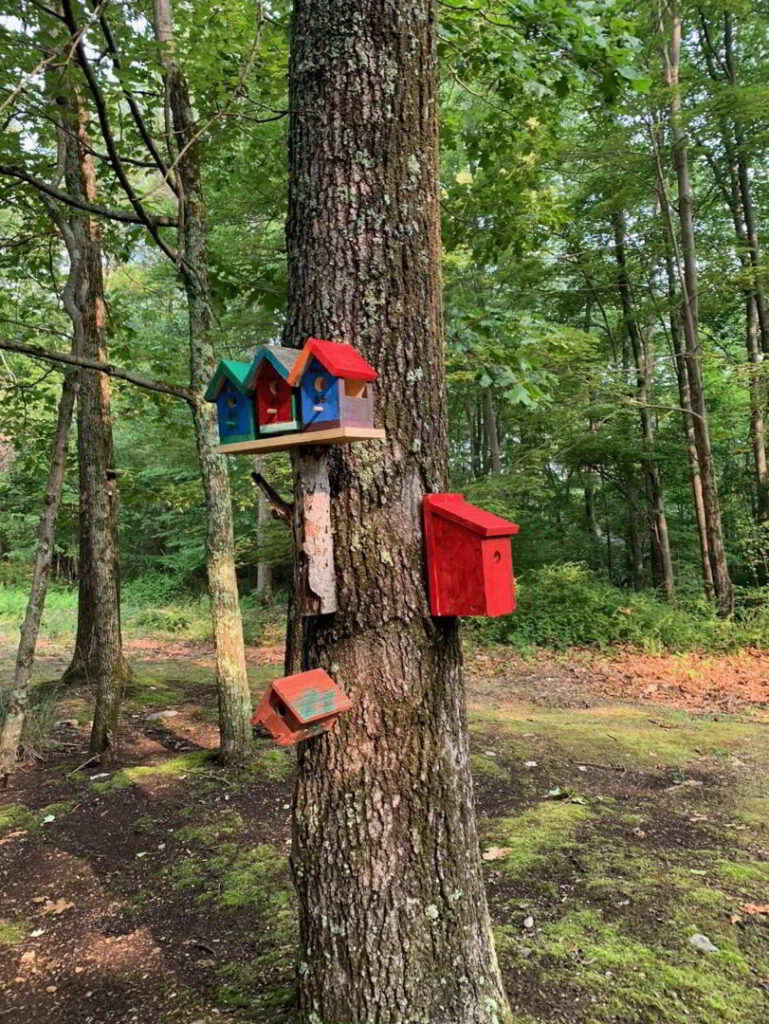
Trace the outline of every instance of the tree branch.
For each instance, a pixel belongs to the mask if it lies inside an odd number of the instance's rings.
[[[10,165],[0,164],[0,175],[12,177],[30,184],[39,191],[54,199],[92,214],[119,222],[146,225],[146,220],[125,211],[114,210],[89,203],[60,190],[20,168]],[[177,227],[177,221],[173,218],[163,216],[149,217],[156,227]]]
[[[75,53],[92,94],[103,138],[115,173],[129,201],[134,208],[140,220],[147,228],[158,246],[173,263],[177,260],[177,253],[160,236],[153,220],[146,212],[127,176],[119,156],[111,129],[106,102],[87,55],[82,37],[76,42]],[[67,23],[73,33],[76,28],[76,21],[70,0],[62,0],[62,10]],[[94,11],[94,17],[99,15]]]
[[[253,472],[251,475],[254,482],[260,489],[263,493],[266,499],[272,508],[274,518],[290,523],[293,521],[294,508],[293,503],[286,502],[259,472]]]
[[[188,389],[149,378],[137,373],[116,366],[83,356],[48,350],[40,346],[23,344],[0,338],[0,349],[55,363],[61,363],[98,371],[115,378],[123,380],[143,389],[179,398],[191,405],[195,399],[193,393]]]

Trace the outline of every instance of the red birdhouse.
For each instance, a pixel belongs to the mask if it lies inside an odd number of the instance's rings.
[[[340,714],[352,708],[352,703],[342,690],[324,670],[318,669],[274,680],[251,719],[252,724],[262,724],[280,745],[286,746],[322,733],[330,729]]]
[[[423,506],[430,613],[435,616],[496,616],[508,614],[515,610],[515,583],[513,573],[511,537],[519,531],[518,525],[467,503],[462,494],[427,494],[423,500]]]

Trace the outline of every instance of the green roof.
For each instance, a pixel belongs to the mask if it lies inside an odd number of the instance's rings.
[[[205,399],[212,402],[216,400],[225,381],[229,381],[243,394],[248,393],[247,381],[251,367],[251,363],[232,360],[220,360],[217,369],[208,386],[205,393]]]

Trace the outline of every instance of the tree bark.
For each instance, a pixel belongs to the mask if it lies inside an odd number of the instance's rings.
[[[96,693],[90,752],[109,764],[117,754],[117,723],[124,682],[131,674],[123,655],[120,616],[118,517],[108,378],[104,374],[82,370],[76,408],[77,412],[80,510],[78,622],[73,658],[62,679],[67,683],[96,683]],[[106,314],[101,245],[101,226],[96,219],[74,210],[67,226],[59,216],[60,227],[67,241],[74,286],[66,292],[64,303],[73,325],[73,351],[90,359],[106,362]],[[88,114],[75,89],[58,100],[64,131],[64,172],[67,192],[93,204],[97,196],[96,174],[88,140]]]
[[[15,763],[28,706],[29,684],[51,568],[56,524],[65,470],[69,434],[79,382],[78,373],[69,373],[63,382],[53,443],[52,455],[38,534],[36,557],[29,597],[21,632],[8,711],[0,739],[0,786],[5,786]]]
[[[708,546],[716,605],[720,616],[730,616],[734,607],[734,593],[727,564],[715,469],[713,461],[704,385],[702,374],[698,326],[697,271],[692,192],[689,167],[687,138],[680,126],[681,109],[679,87],[679,76],[682,30],[680,15],[673,9],[670,18],[670,45],[662,45],[664,81],[670,92],[670,120],[673,157],[678,185],[678,207],[683,267],[678,266],[682,296],[681,309],[685,343],[685,359],[690,392],[694,433],[700,471]],[[664,30],[665,18],[660,14],[660,27]]]
[[[214,328],[208,261],[206,208],[201,179],[201,151],[187,81],[175,55],[173,21],[170,0],[154,0],[155,34],[160,47],[172,133],[168,143],[177,162],[176,179],[180,210],[179,248],[181,272],[188,301],[192,411],[205,499],[207,522],[206,548],[208,581],[216,655],[216,669],[219,703],[220,757],[225,763],[244,759],[251,747],[251,701],[247,675],[234,554],[234,536],[231,495],[226,458],[215,451],[219,443],[215,407],[204,400],[204,390],[215,369]]]
[[[484,432],[487,443],[491,476],[499,475],[502,469],[497,424],[492,391],[490,387],[482,388]]]
[[[468,754],[458,622],[430,617],[426,602],[421,521],[422,496],[446,488],[448,443],[442,339],[437,171],[436,5],[434,0],[295,2],[290,77],[289,308],[285,340],[296,347],[313,335],[355,344],[379,371],[376,418],[388,429],[387,441],[294,455],[296,471],[302,477],[306,460],[328,462],[338,601],[337,613],[303,618],[300,657],[302,668],[324,667],[346,689],[355,705],[332,732],[301,744],[294,807],[292,865],[300,906],[299,1000],[303,1024],[391,1024],[408,1020],[445,1024],[486,1024],[510,1019],[494,953],[480,869]]]
[[[627,264],[625,244],[625,219],[622,211],[614,211],[611,216],[615,243],[615,257],[618,269],[617,284],[626,328],[629,338],[635,373],[636,391],[643,447],[643,465],[652,512],[651,540],[655,554],[655,584],[666,599],[670,599],[674,591],[674,581],[663,487],[659,468],[654,457],[654,427],[649,407],[648,361],[645,344],[636,316]]]
[[[257,488],[257,574],[256,591],[257,595],[265,604],[271,599],[273,582],[272,577],[272,566],[263,556],[263,550],[265,543],[265,528],[270,515],[270,510],[266,497],[261,488]],[[257,473],[261,468],[261,459],[257,457],[254,461]]]

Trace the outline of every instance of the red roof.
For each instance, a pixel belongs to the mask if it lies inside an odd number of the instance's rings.
[[[352,345],[314,338],[309,338],[287,382],[296,387],[310,358],[314,356],[333,376],[341,378],[368,381],[375,381],[378,377],[378,373],[357,351]]]
[[[457,523],[476,533],[486,537],[508,536],[519,533],[519,525],[481,509],[467,502],[461,494],[443,494],[427,494],[424,500],[432,513]]]

